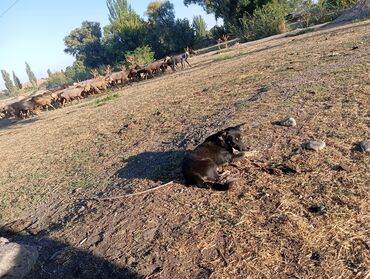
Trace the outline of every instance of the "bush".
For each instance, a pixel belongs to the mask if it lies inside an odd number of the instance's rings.
[[[51,75],[48,79],[47,89],[53,89],[61,87],[65,85],[69,85],[73,83],[73,80],[67,77],[64,72],[56,72],[52,74]]]
[[[287,24],[285,18],[288,13],[288,5],[273,1],[259,8],[254,11],[253,16],[244,16],[241,20],[242,29],[239,35],[248,40],[253,40],[273,35],[282,33],[288,31]]]
[[[85,67],[85,66],[82,61],[78,60],[76,60],[73,64],[73,65],[66,68],[65,72],[65,76],[70,80],[72,80],[76,82],[82,81],[91,78],[90,69]]]
[[[129,51],[125,53],[125,56],[127,61],[130,65],[139,64],[137,65],[142,65],[150,63],[154,60],[154,53],[149,46],[142,46],[144,47],[139,47],[137,48],[133,51]]]

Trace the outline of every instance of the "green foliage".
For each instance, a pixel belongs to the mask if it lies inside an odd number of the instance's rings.
[[[227,34],[226,30],[224,26],[218,26],[216,25],[210,29],[210,33],[212,38],[216,40],[220,39],[221,38],[225,35]]]
[[[119,97],[120,95],[117,93],[113,94],[112,94],[96,100],[95,102],[97,105],[101,105],[107,102]]]
[[[15,87],[19,90],[20,89],[22,89],[22,85],[19,79],[16,75],[14,71],[12,72],[13,76],[13,79]]]
[[[72,84],[73,82],[74,81],[70,78],[68,78],[64,72],[58,71],[59,72],[52,73],[48,80],[47,88],[49,89],[53,89],[58,88],[63,86]]]
[[[85,67],[85,66],[82,61],[78,60],[76,60],[73,64],[72,66],[67,67],[65,71],[65,75],[67,79],[72,80],[76,82],[82,81],[91,78],[90,69]]]
[[[144,20],[134,11],[129,8],[125,9],[123,4],[116,4],[111,7],[118,10],[111,11],[110,14],[111,23],[104,27],[104,34],[103,43],[105,51],[106,61],[109,64],[117,64],[124,60],[124,53],[127,51],[133,51],[138,47],[142,46],[146,33],[146,28]]]
[[[357,0],[323,0],[318,3],[323,2],[323,5],[326,6],[327,9],[331,9],[340,10],[347,9],[353,7],[357,2]]]
[[[173,4],[168,1],[156,1],[153,5],[149,5],[147,12],[149,20],[147,35],[145,41],[153,50],[157,58],[163,57],[169,54],[183,51],[183,48],[194,45],[194,32],[190,25],[189,21],[186,19],[175,19],[174,7]]]
[[[29,80],[33,86],[33,87],[37,87],[37,79],[30,67],[28,63],[26,62],[25,61],[26,68],[26,72],[28,76]]]
[[[194,16],[192,26],[195,31],[195,36],[197,40],[201,40],[207,37],[208,33],[207,30],[207,26],[205,21],[201,15],[197,16]]]
[[[14,95],[16,92],[16,88],[13,83],[8,72],[5,70],[1,70],[1,72],[5,85],[5,86],[11,95]]]
[[[127,0],[107,0],[106,3],[108,8],[109,14],[109,19],[111,23],[117,20],[119,20],[123,18],[127,15],[128,11],[128,5]]]
[[[74,81],[81,80],[86,78],[86,73],[93,69],[103,69],[106,64],[116,66],[122,64],[126,59],[125,55],[134,55],[138,61],[148,61],[153,59],[152,51],[157,59],[170,54],[182,52],[184,48],[193,46],[194,40],[194,30],[187,19],[176,19],[173,4],[169,1],[154,1],[149,4],[147,12],[148,20],[144,20],[128,5],[127,0],[105,0],[108,8],[110,23],[102,29],[105,31],[102,37],[102,31],[98,23],[85,21],[80,28],[73,30],[64,40],[66,48],[66,52],[76,57],[76,63],[71,67],[67,67],[66,72],[66,76]]]
[[[198,4],[202,6],[208,13],[214,13],[217,18],[223,18],[225,26],[227,30],[237,29],[241,29],[241,19],[248,15],[253,15],[254,11],[259,7],[261,7],[271,1],[269,0],[217,0],[219,1],[211,0],[184,0],[184,5],[194,4]]]
[[[52,73],[50,69],[47,69],[47,73],[49,77],[53,74]]]
[[[96,22],[82,21],[82,26],[71,31],[69,35],[64,38],[64,42],[66,47],[64,51],[76,57],[76,59],[82,61],[86,67],[96,67],[104,63],[104,53],[101,41],[102,36],[100,24]]]
[[[287,26],[285,18],[289,12],[288,7],[285,3],[280,3],[276,1],[267,4],[255,10],[253,16],[244,16],[241,21],[242,27],[240,34],[243,37],[247,39],[257,39],[281,33],[287,31]]]
[[[149,46],[144,46],[142,47],[137,48],[133,51],[127,51],[125,54],[126,59],[128,60],[131,65],[138,64],[138,65],[142,65],[150,63],[154,60],[154,53]]]

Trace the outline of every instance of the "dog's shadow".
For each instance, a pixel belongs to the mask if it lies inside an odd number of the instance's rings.
[[[115,174],[120,178],[128,180],[137,179],[146,179],[151,180],[155,182],[161,182],[165,183],[171,181],[182,181],[181,166],[181,162],[186,152],[181,150],[175,150],[177,151],[155,152],[144,152],[134,156],[128,158],[123,161],[123,167]]]

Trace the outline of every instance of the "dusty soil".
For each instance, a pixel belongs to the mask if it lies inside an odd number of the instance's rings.
[[[39,262],[28,278],[321,278],[369,278],[370,252],[370,155],[359,152],[356,147],[357,142],[370,137],[370,21],[249,45],[218,54],[191,58],[194,67],[146,81],[60,110],[42,113],[39,117],[18,122],[0,121],[0,221],[8,226],[1,231],[13,240],[37,246],[41,255]],[[193,148],[208,135],[220,129],[247,121],[244,129],[245,141],[251,149],[258,151],[257,155],[227,168],[238,180],[228,192],[222,193],[184,186],[179,166],[185,150]],[[301,144],[314,139],[324,140],[328,146],[320,152],[303,151]],[[273,126],[271,122],[288,116],[294,117],[299,125],[292,128]],[[166,186],[154,191],[119,198],[115,197],[144,191],[171,181]]]

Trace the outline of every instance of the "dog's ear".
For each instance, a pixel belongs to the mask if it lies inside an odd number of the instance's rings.
[[[220,141],[221,146],[226,147],[227,147],[228,143],[227,145],[227,139],[228,135],[227,131],[223,131],[218,137],[218,138]]]

